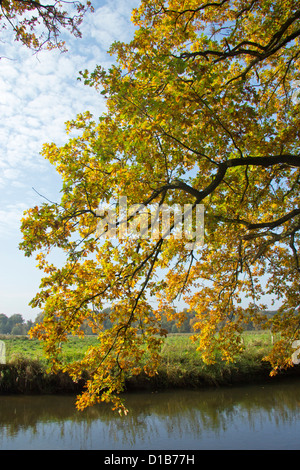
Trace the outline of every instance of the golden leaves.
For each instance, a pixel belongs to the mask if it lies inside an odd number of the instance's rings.
[[[31,1],[22,2],[18,1],[10,1],[2,0],[1,5],[0,21],[3,27],[9,27],[13,29],[15,35],[15,39],[34,51],[38,51],[44,48],[50,50],[54,48],[58,48],[62,51],[66,51],[65,42],[59,39],[60,32],[60,28],[69,30],[74,36],[79,37],[82,35],[79,29],[83,16],[88,11],[94,11],[90,1],[86,1],[85,4],[78,2],[70,2],[70,6],[74,9],[67,9],[70,11],[63,10],[63,2],[57,3],[53,5],[46,5],[39,2]]]
[[[243,350],[241,331],[249,324],[281,333],[282,337],[268,358],[274,369],[290,365],[291,341],[297,338],[299,326],[299,161],[298,148],[299,126],[298,105],[290,102],[292,81],[299,74],[298,51],[290,35],[296,35],[297,2],[268,2],[254,2],[247,7],[243,1],[206,3],[194,0],[166,2],[147,0],[132,14],[137,27],[135,38],[128,44],[117,43],[111,49],[117,56],[118,65],[105,72],[100,66],[92,74],[82,73],[87,84],[94,86],[107,96],[107,112],[97,122],[89,113],[79,114],[75,120],[67,124],[67,132],[81,131],[60,149],[54,144],[45,145],[43,152],[63,177],[62,200],[57,206],[49,204],[29,210],[22,220],[23,241],[21,247],[28,256],[37,251],[37,262],[46,275],[33,304],[44,310],[44,323],[32,332],[44,340],[49,359],[59,368],[58,345],[70,334],[79,334],[82,323],[88,319],[99,334],[99,346],[88,351],[82,360],[65,367],[76,380],[84,369],[89,369],[91,378],[77,404],[79,410],[101,401],[111,401],[116,409],[126,413],[119,396],[127,376],[143,373],[155,376],[160,359],[160,350],[165,332],[162,326],[162,315],[181,323],[185,320],[185,312],[174,309],[174,303],[180,296],[195,313],[193,325],[202,359],[212,364],[219,357],[225,362],[234,361]],[[205,203],[205,245],[191,250],[185,250],[184,238],[168,237],[127,237],[111,240],[102,239],[96,231],[99,214],[97,210],[99,203],[108,203],[115,209],[120,196],[126,196],[128,206],[159,204],[175,205]],[[267,309],[263,303],[265,293],[282,303],[281,315],[268,318],[261,313]],[[49,252],[53,247],[62,249],[65,259],[63,267],[57,268],[46,260],[44,250]],[[110,307],[109,313],[103,310],[108,303]],[[126,214],[124,223],[131,225]]]

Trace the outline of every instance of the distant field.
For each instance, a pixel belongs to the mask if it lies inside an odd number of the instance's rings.
[[[253,383],[260,380],[269,380],[270,365],[262,360],[272,347],[272,337],[269,332],[261,331],[250,331],[243,334],[244,351],[234,363],[225,363],[220,357],[214,364],[206,364],[202,361],[200,352],[196,350],[197,346],[189,340],[190,334],[169,334],[162,348],[162,359],[158,369],[158,374],[153,377],[146,376],[143,372],[139,375],[133,377],[129,374],[126,379],[126,390],[139,388],[156,390],[170,388],[195,388],[209,386],[216,386],[246,383]],[[42,391],[46,393],[54,393],[72,390],[78,386],[61,374],[48,375],[46,371],[47,367],[47,362],[43,354],[42,344],[37,340],[22,336],[5,336],[1,335],[0,339],[6,343],[6,365],[0,365],[0,393]],[[75,360],[80,360],[89,347],[96,344],[98,338],[91,336],[87,336],[83,338],[70,337],[68,343],[63,343],[62,350],[62,362],[66,364]],[[300,366],[294,372],[300,376]],[[82,371],[88,377],[88,371]]]
[[[38,340],[30,338],[26,336],[7,336],[1,335],[0,339],[4,341],[6,346],[6,357],[7,361],[13,360],[15,356],[21,356],[25,358],[44,360],[42,344]],[[197,356],[199,359],[199,353],[196,352],[196,345],[189,340],[190,334],[169,334],[165,341],[162,351],[164,358],[170,361],[183,360],[184,358]],[[78,360],[83,357],[85,351],[91,346],[97,344],[97,338],[93,336],[87,336],[83,338],[73,337],[72,335],[67,342],[63,344],[62,353],[65,362],[70,362],[74,360]],[[243,339],[245,347],[245,353],[264,353],[271,347],[272,339],[270,332],[260,331],[248,331],[243,334]]]
[[[38,339],[31,339],[27,336],[6,336],[2,335],[0,339],[5,342],[6,348],[6,358],[8,362],[14,359],[14,357],[20,355],[25,358],[44,360],[43,345]],[[97,340],[96,337],[89,336],[82,339],[75,337],[70,337],[67,343],[63,344],[63,355],[66,362],[80,359],[89,346],[96,344]]]

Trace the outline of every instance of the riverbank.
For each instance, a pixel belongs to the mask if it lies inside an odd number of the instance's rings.
[[[261,360],[271,347],[272,339],[267,333],[248,332],[244,337],[245,351],[235,363],[229,364],[219,361],[211,365],[204,364],[194,344],[189,341],[188,335],[169,335],[162,351],[162,361],[157,374],[153,377],[148,377],[145,373],[126,379],[125,391],[138,390],[155,390],[199,388],[227,386],[283,380],[285,377],[300,376],[300,367],[296,366],[271,378],[269,364]],[[0,394],[34,393],[45,394],[80,393],[83,389],[85,382],[88,378],[88,372],[83,372],[83,378],[75,384],[67,374],[60,372],[56,374],[47,373],[47,364],[42,355],[41,345],[36,340],[30,340],[26,337],[0,337],[5,342],[7,353],[7,364],[0,364]],[[95,338],[77,339],[72,338],[68,346],[64,347],[64,360],[68,362],[80,358],[85,350],[96,340]]]

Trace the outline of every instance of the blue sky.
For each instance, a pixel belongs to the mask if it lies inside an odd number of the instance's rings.
[[[139,4],[139,0],[93,0],[95,12],[87,14],[81,27],[83,36],[80,40],[70,35],[63,37],[69,52],[63,53],[54,50],[42,52],[37,55],[8,36],[3,39],[3,30],[0,43],[0,142],[0,259],[1,263],[0,280],[0,312],[8,316],[19,312],[25,320],[34,319],[40,311],[31,308],[28,304],[38,290],[42,273],[36,267],[35,258],[26,258],[18,248],[21,239],[20,220],[24,210],[44,202],[37,192],[51,200],[59,202],[60,179],[52,166],[40,154],[43,143],[52,142],[61,145],[69,139],[65,132],[65,122],[76,117],[76,114],[88,110],[96,117],[101,115],[106,109],[102,96],[93,89],[78,81],[79,71],[86,69],[93,71],[97,63],[108,68],[114,59],[106,52],[114,40],[128,41],[133,35],[134,27],[130,20],[132,9]]]
[[[56,50],[41,52],[36,55],[7,34],[0,43],[0,142],[0,258],[1,262],[0,281],[0,312],[8,316],[19,312],[25,320],[35,318],[38,312],[27,305],[38,290],[41,273],[36,267],[35,258],[25,258],[23,253],[17,248],[21,240],[20,221],[23,211],[44,201],[32,188],[53,201],[59,201],[60,180],[53,167],[40,154],[43,143],[54,142],[60,145],[67,141],[64,123],[68,120],[75,118],[76,114],[88,110],[97,117],[105,111],[105,106],[102,96],[77,80],[80,70],[93,70],[98,63],[107,68],[114,59],[106,52],[114,40],[128,41],[132,37],[134,28],[130,20],[132,9],[139,4],[139,0],[93,0],[95,12],[87,14],[81,27],[83,38],[77,39],[70,35],[62,36],[69,51],[63,54]]]

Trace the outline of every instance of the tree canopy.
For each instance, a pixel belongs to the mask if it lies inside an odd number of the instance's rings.
[[[30,330],[34,323],[29,319],[26,324],[21,314],[14,314],[9,317],[7,317],[4,313],[0,313],[0,334],[24,335]]]
[[[300,313],[299,278],[300,274],[299,245],[300,214],[299,197],[300,170],[299,137],[300,102],[297,89],[300,78],[300,2],[295,0],[225,0],[209,2],[205,0],[144,0],[131,16],[137,30],[131,43],[114,43],[109,51],[116,56],[116,64],[106,71],[100,65],[92,72],[82,71],[81,76],[87,85],[94,87],[106,98],[107,112],[98,118],[86,112],[67,124],[67,132],[73,133],[66,145],[59,147],[52,143],[45,144],[42,153],[56,168],[63,180],[61,202],[48,202],[27,211],[22,221],[23,240],[20,246],[27,257],[36,252],[39,268],[45,273],[40,288],[31,304],[43,310],[44,320],[32,333],[44,341],[45,350],[55,369],[62,367],[58,360],[59,345],[70,334],[80,334],[80,325],[88,318],[95,331],[99,331],[99,345],[90,349],[83,360],[69,365],[65,369],[77,380],[85,367],[91,371],[91,379],[76,404],[80,409],[102,400],[111,401],[122,411],[120,396],[126,374],[139,374],[142,367],[147,374],[155,374],[165,333],[161,316],[163,311],[179,324],[184,321],[184,313],[174,313],[173,304],[180,295],[195,314],[193,339],[197,341],[204,361],[213,363],[219,356],[225,361],[233,361],[243,350],[241,339],[242,328],[248,322],[281,334],[267,359],[274,371],[291,366],[292,344],[299,336]],[[110,222],[99,209],[99,203],[118,208],[117,200],[126,195],[128,206],[146,208],[190,204],[194,209],[202,204],[205,209],[204,244],[187,245],[187,236],[177,237],[175,218],[171,218],[170,235],[166,238],[162,232],[153,236],[140,230],[135,237],[103,238],[99,225],[110,234]],[[264,293],[281,302],[278,312],[270,318],[260,312],[266,308],[262,300]],[[60,267],[53,265],[48,257],[53,248],[61,250],[65,263]],[[109,310],[111,328],[102,330],[107,315],[103,309],[108,304],[114,306]],[[117,235],[125,224],[118,219]],[[248,299],[248,308],[242,308],[241,300]],[[129,225],[133,218],[127,214]]]
[[[0,28],[12,30],[16,41],[19,41],[34,51],[38,51],[44,48],[58,48],[62,51],[66,50],[64,41],[60,40],[61,30],[67,30],[77,37],[82,37],[79,28],[86,10],[93,10],[90,1],[83,2],[75,1],[52,1],[48,3],[41,2],[40,0],[0,0]]]

